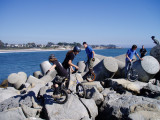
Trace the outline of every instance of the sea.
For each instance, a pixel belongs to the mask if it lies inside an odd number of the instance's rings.
[[[0,53],[0,83],[4,80],[8,78],[8,76],[12,73],[24,72],[28,75],[26,76],[32,75],[36,71],[41,71],[40,66],[41,63],[47,60],[50,54],[54,54],[59,61],[60,62],[62,63],[68,51],[40,51],[42,52],[37,51],[39,52],[18,52],[4,53]],[[125,54],[128,49],[129,48],[124,48],[122,49],[106,49],[94,50],[96,54],[98,54],[106,56],[111,56],[113,57],[118,56],[122,54]],[[82,50],[75,58],[73,61],[74,64],[77,64],[78,61],[87,61],[87,56],[85,52],[85,50]],[[147,55],[151,54],[150,53],[151,48],[147,48]],[[139,49],[137,49],[138,54],[139,53]]]

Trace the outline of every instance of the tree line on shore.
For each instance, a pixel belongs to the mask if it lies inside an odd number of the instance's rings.
[[[48,42],[46,45],[42,44],[37,44],[33,42],[32,42],[25,44],[14,44],[4,43],[1,39],[0,42],[0,49],[15,49],[13,48],[17,49],[21,49],[34,48],[52,48],[56,49],[54,48],[64,47],[68,46],[72,48],[74,46],[84,47],[80,44],[82,43],[72,42],[74,43],[62,42],[58,42],[57,44],[52,42]],[[110,44],[108,45],[91,45],[92,48],[96,48],[100,47],[99,48],[109,49],[122,48],[120,47],[115,46],[117,45]]]
[[[4,43],[1,39],[0,42],[0,49],[1,49],[5,48],[3,49],[8,48],[55,48],[61,46],[72,46],[70,47],[77,46],[82,47],[82,45],[81,44],[76,42],[70,43],[64,42],[60,42],[56,44],[52,42],[49,42],[45,45],[41,44],[37,44],[33,42],[25,44],[12,44]]]

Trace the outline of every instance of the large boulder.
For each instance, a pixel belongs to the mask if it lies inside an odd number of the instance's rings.
[[[153,99],[142,97],[141,96],[127,95],[125,94],[121,95],[114,93],[116,94],[109,94],[106,96],[104,101],[101,107],[100,108],[99,115],[99,119],[103,120],[110,119],[128,119],[128,115],[135,112],[140,111],[147,111],[160,112],[160,101]]]
[[[95,81],[96,80],[97,81],[101,81],[105,79],[105,78],[109,78],[113,77],[115,73],[116,73],[118,69],[118,65],[115,59],[116,58],[109,57],[105,57],[105,59],[104,59],[100,62],[93,68],[96,75]]]
[[[43,73],[42,75],[41,71],[37,71],[33,73],[33,76],[39,79],[43,77]]]
[[[27,74],[23,72],[19,72],[17,73],[13,73],[8,76],[8,82],[13,85],[16,89],[20,89],[21,88],[24,83],[25,85],[25,83],[27,79]]]
[[[0,88],[0,102],[1,102],[9,98],[20,94],[20,92],[14,88],[12,87],[6,87],[8,88],[3,89],[5,88]]]
[[[99,105],[103,102],[104,98],[102,94],[98,91],[96,87],[92,87],[94,88],[88,89],[86,91],[86,98],[90,99],[91,98],[95,101],[96,105]]]
[[[14,108],[6,111],[0,112],[0,120],[25,120],[26,118],[21,108],[19,106],[18,108]]]
[[[41,109],[39,109],[31,108],[25,105],[22,105],[21,107],[24,113],[27,118],[34,117],[39,117]]]
[[[92,99],[86,99],[82,98],[81,100],[84,105],[88,111],[89,115],[89,116],[92,120],[96,120],[95,119],[98,114],[98,107],[96,105],[94,100]]]
[[[77,64],[78,68],[79,66],[78,72],[83,73],[85,69],[86,66],[85,61],[79,61]]]
[[[46,72],[53,66],[48,62],[50,61],[45,61],[41,63],[40,66],[42,72],[44,76],[41,78],[40,79],[46,83],[51,82],[55,77],[57,73],[55,69],[52,70],[46,75],[45,76]]]
[[[144,89],[142,88],[148,84],[146,83],[145,83],[138,81],[132,82],[125,79],[108,79],[107,78],[106,83],[108,86],[108,87],[112,87],[113,89],[117,91],[117,90],[120,91],[120,88],[125,89],[134,93],[140,94],[141,93],[141,89]]]
[[[87,110],[77,96],[70,94],[68,100],[65,104],[58,104],[53,100],[51,96],[47,95],[44,95],[45,110],[47,117],[48,120],[60,120],[64,119],[75,120],[79,120],[85,117],[89,117],[88,112]]]
[[[81,84],[83,85],[85,89],[93,89],[91,88],[96,87],[99,92],[102,92],[104,89],[99,81],[96,81],[92,82],[85,82]]]
[[[35,84],[45,84],[45,81],[42,80],[30,75],[27,81],[27,83],[33,84],[37,85]]]
[[[132,120],[159,120],[160,118],[160,113],[159,112],[149,111],[140,111],[133,113],[129,115],[129,119]]]
[[[36,97],[37,97],[39,92],[41,88],[45,86],[44,84],[37,84],[32,88],[27,91],[27,92],[31,92],[30,91],[34,92]]]
[[[121,54],[123,55],[116,56],[115,58],[120,61],[124,63],[125,63],[126,59],[126,54]],[[135,55],[133,57],[134,61],[138,60],[137,59]],[[127,52],[127,51],[126,50],[126,52]]]
[[[153,47],[150,52],[150,55],[157,59],[159,62],[160,64],[160,45],[156,45],[158,46]]]
[[[145,56],[142,61],[139,60],[133,63],[133,68],[136,69],[137,73],[138,71],[138,80],[144,82],[149,82],[149,80],[153,78],[159,71],[160,70],[160,66],[158,62],[154,57],[150,56]]]
[[[30,92],[27,94],[20,95],[14,96],[12,97],[7,99],[0,103],[0,112],[13,108],[20,107],[22,104],[28,106],[29,107],[33,107],[34,105],[37,101],[36,96],[35,98],[35,93],[34,92]]]

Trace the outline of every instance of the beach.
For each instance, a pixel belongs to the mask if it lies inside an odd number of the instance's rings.
[[[12,49],[6,50],[4,49],[0,49],[0,53],[9,53],[22,52],[34,52],[47,51],[64,51],[69,49],[42,49],[34,48],[36,49],[32,48],[30,49]]]

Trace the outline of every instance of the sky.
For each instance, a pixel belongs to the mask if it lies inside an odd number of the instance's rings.
[[[33,42],[37,44],[46,44],[49,42],[57,43],[60,42],[77,42],[81,43],[85,41],[89,44],[103,45],[112,44],[119,46],[125,47],[129,47],[134,44],[138,45],[139,48],[141,45],[145,45],[147,47],[152,47],[154,46],[153,42],[150,37],[153,35],[160,41],[160,0],[0,0],[0,39],[5,43],[13,44]]]

